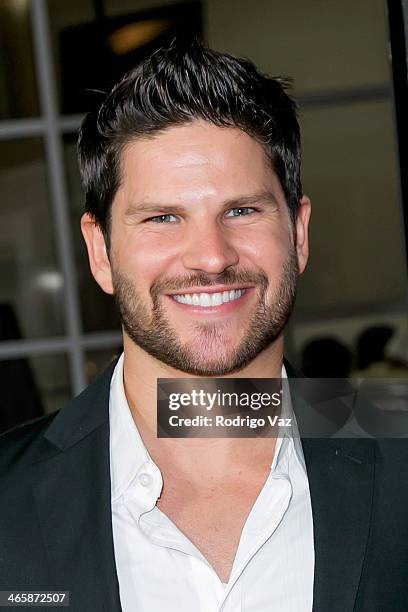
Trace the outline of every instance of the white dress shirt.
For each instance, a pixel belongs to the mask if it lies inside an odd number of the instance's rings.
[[[244,526],[228,584],[222,583],[211,565],[197,548],[156,505],[163,486],[161,471],[149,456],[132,416],[123,390],[123,353],[113,373],[110,395],[110,449],[113,537],[122,612],[311,612],[313,595],[314,553],[312,513],[308,482],[300,439],[287,435],[277,439],[274,457],[267,480],[255,502]],[[289,397],[284,398],[283,414],[293,416]],[[287,377],[283,367],[281,377]]]

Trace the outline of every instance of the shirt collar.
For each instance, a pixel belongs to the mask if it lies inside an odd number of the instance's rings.
[[[281,418],[287,419],[291,419],[291,427],[285,431],[283,435],[277,438],[274,456],[271,467],[271,471],[278,473],[289,474],[289,462],[293,454],[305,473],[307,473],[303,450],[295,414],[293,409],[286,367],[282,364],[281,374],[283,389],[283,401],[282,405]]]
[[[126,398],[123,381],[123,375],[124,353],[122,353],[115,368],[111,382],[109,408],[110,430],[110,452],[111,474],[111,491],[112,501],[118,499],[128,488],[142,467],[150,458],[133,418]]]
[[[125,393],[123,381],[123,375],[124,353],[122,353],[115,368],[111,381],[109,407],[110,433],[111,498],[113,502],[121,497],[130,486],[143,466],[147,463],[152,462],[132,416]],[[287,373],[283,364],[281,374],[284,386],[282,418],[292,418],[292,427],[290,431],[278,438],[271,468],[272,472],[289,474],[288,463],[293,451],[297,460],[306,472],[305,461],[294,412],[292,406],[289,387],[287,383]]]
[[[286,400],[286,404],[284,400],[284,411],[283,409],[284,416],[292,419],[292,427],[290,436],[293,441],[294,448],[297,458],[301,464],[306,474],[306,466],[304,457],[302,444],[295,414],[293,407],[288,376],[287,375],[286,369],[283,363],[282,368],[282,377],[284,388],[284,397]]]

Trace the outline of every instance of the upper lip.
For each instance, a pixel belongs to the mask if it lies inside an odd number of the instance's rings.
[[[229,291],[234,290],[251,288],[253,286],[237,285],[218,285],[220,286],[199,287],[191,289],[191,288],[174,292],[169,293],[168,295],[181,295],[203,293],[221,293],[225,291]]]

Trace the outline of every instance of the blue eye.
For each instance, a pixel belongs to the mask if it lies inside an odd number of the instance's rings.
[[[250,207],[238,207],[240,208],[235,208],[229,211],[226,216],[234,216],[232,217],[244,216],[252,213],[251,212],[251,211],[255,211],[255,209]],[[232,215],[229,214],[232,213]]]
[[[169,222],[169,218],[173,217],[177,222],[177,217],[176,219],[175,215],[169,214],[166,214],[155,217],[153,217],[148,221],[152,221],[156,223],[167,223]]]

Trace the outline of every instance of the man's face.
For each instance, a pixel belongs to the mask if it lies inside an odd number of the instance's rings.
[[[187,125],[172,128],[150,139],[137,140],[127,145],[122,154],[122,181],[112,205],[110,266],[111,288],[101,283],[105,290],[114,292],[125,332],[138,346],[163,363],[190,374],[209,376],[219,376],[238,371],[254,359],[280,335],[291,312],[299,269],[305,265],[294,244],[287,205],[278,179],[271,167],[261,146],[253,139],[238,129],[217,127],[200,120]]]

